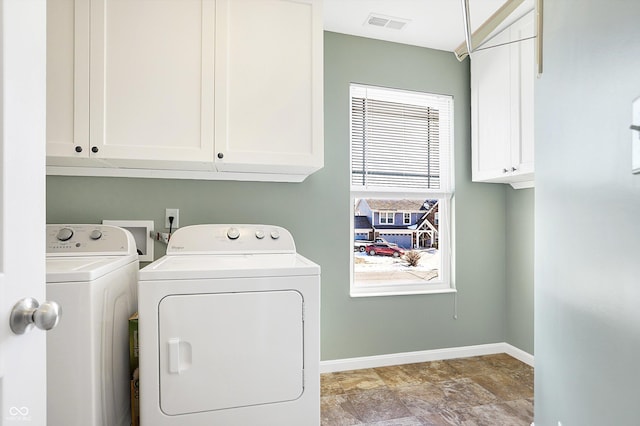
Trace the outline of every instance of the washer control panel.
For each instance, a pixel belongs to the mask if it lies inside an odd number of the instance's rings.
[[[244,224],[237,225],[209,224],[211,225],[197,225],[182,227],[172,234],[167,250],[167,254],[192,254],[196,253],[207,254],[213,253],[218,254],[280,253],[296,253],[296,247],[292,236],[285,228],[269,225]]]
[[[136,252],[135,242],[132,236],[128,230],[114,226],[94,224],[68,225],[52,225],[47,225],[46,238],[46,251],[48,255],[71,255],[75,256],[132,254]]]

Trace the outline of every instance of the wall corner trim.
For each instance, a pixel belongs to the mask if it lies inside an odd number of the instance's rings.
[[[497,343],[420,351],[351,358],[320,361],[320,373],[326,373],[398,365],[442,360],[505,353],[533,367],[534,365],[534,356],[505,342]]]

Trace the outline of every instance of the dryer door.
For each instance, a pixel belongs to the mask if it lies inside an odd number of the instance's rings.
[[[175,295],[165,297],[159,305],[159,347],[160,407],[166,415],[177,415],[294,400],[301,396],[303,391],[303,299],[299,291],[287,290],[231,293]]]

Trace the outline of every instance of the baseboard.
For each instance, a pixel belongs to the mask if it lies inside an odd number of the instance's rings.
[[[534,356],[509,344],[503,342],[499,343],[459,347],[391,354],[343,359],[320,361],[320,372],[324,373],[398,365],[442,360],[505,353],[529,365],[533,366],[534,360]]]
[[[533,367],[534,367],[534,355],[530,354],[527,352],[507,343],[504,343],[505,347],[504,352],[513,357]]]

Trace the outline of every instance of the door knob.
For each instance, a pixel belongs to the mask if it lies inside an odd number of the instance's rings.
[[[42,330],[49,330],[53,328],[57,325],[62,314],[62,309],[58,303],[51,301],[45,301],[40,305],[36,299],[32,298],[24,298],[17,302],[12,309],[10,317],[10,328],[16,334],[23,334],[31,330],[34,326]]]

